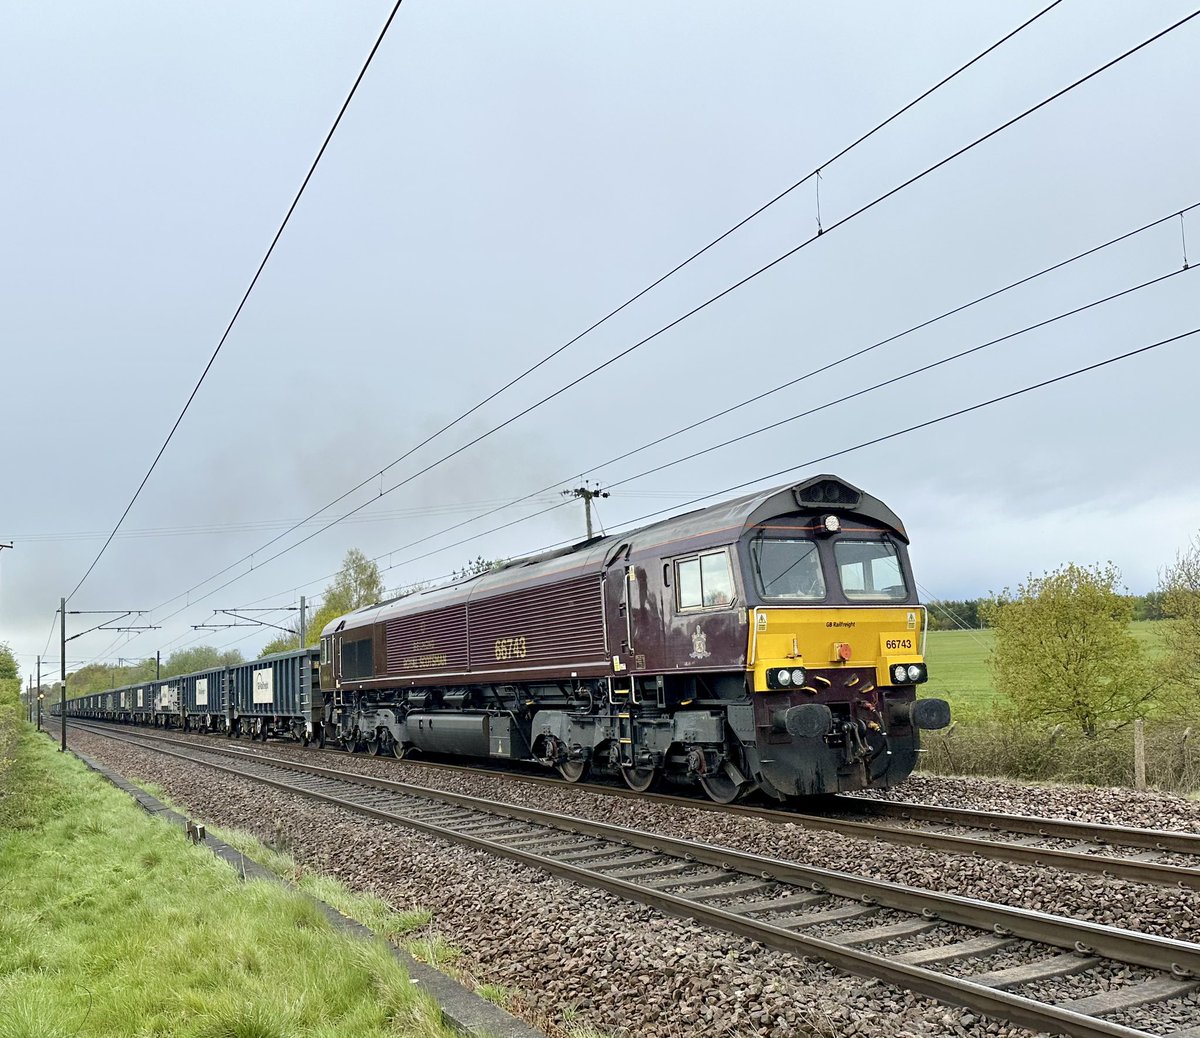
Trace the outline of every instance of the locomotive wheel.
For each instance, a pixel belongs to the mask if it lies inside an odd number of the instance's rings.
[[[588,774],[589,768],[589,763],[586,759],[582,761],[569,761],[556,767],[560,774],[567,782],[574,783],[581,781]]]
[[[660,776],[659,769],[651,767],[641,768],[622,766],[621,771],[622,777],[629,788],[635,792],[644,793],[650,791],[656,784]]]
[[[367,739],[366,744],[367,752],[372,756],[380,756],[382,751],[381,747],[382,741],[379,737]]]
[[[720,804],[729,804],[735,801],[743,792],[743,787],[727,775],[723,770],[711,775],[699,775],[699,781],[707,796],[713,801]]]

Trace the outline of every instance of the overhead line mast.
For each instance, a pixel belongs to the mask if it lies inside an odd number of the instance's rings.
[[[584,500],[586,523],[586,536],[589,541],[593,539],[592,501],[596,498],[606,498],[610,496],[609,492],[598,487],[590,488],[585,484],[575,489],[560,491],[564,497],[572,497]]]

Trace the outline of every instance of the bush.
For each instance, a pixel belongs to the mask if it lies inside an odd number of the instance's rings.
[[[924,734],[920,770],[925,773],[1002,777],[1030,781],[1050,781],[1110,786],[1133,786],[1134,779],[1132,731],[1127,727],[1103,730],[1091,738],[1066,724],[1047,729],[1021,723],[1015,716],[997,710],[991,718],[964,726],[955,724],[944,731]],[[1147,783],[1153,787],[1186,794],[1200,790],[1200,734],[1178,720],[1147,721],[1145,730]]]

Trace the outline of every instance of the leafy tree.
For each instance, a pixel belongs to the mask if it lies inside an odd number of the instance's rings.
[[[19,671],[15,657],[11,649],[7,643],[0,642],[0,679],[20,679]]]
[[[486,559],[480,555],[473,560],[468,561],[462,568],[452,571],[452,580],[463,580],[484,573],[502,568],[508,560],[504,559]]]
[[[68,674],[68,696],[73,697],[150,680],[155,676],[155,658],[131,661],[129,665],[97,664],[90,664]]]
[[[222,651],[212,646],[195,646],[184,649],[177,650],[161,663],[161,676],[165,678],[220,667],[236,665],[245,662],[243,654],[237,649]]]
[[[1142,595],[1133,597],[1133,619],[1140,621],[1144,620],[1155,621],[1164,619],[1166,615],[1165,608],[1165,593],[1161,589]]]
[[[294,650],[298,648],[298,621],[295,627],[295,633],[281,633],[263,646],[258,655],[259,659],[275,654]],[[315,636],[311,630],[306,631],[306,640],[309,645],[313,645],[319,637],[320,628],[317,628]]]
[[[1166,624],[1164,670],[1178,705],[1193,709],[1200,703],[1200,535],[1196,536],[1185,550],[1178,552],[1174,563],[1162,574],[1160,581]]]
[[[306,646],[318,645],[322,629],[332,620],[355,610],[378,604],[384,596],[383,581],[377,564],[357,548],[351,548],[346,554],[341,568],[324,592],[322,604],[306,621]],[[258,658],[296,648],[298,640],[298,617],[288,625],[288,631],[274,638],[263,647]]]
[[[995,631],[995,644],[989,663],[997,688],[1009,697],[1020,717],[1047,724],[1064,723],[1077,727],[1086,737],[1095,738],[1105,725],[1126,725],[1141,713],[1156,689],[1141,648],[1130,632],[1131,604],[1119,591],[1120,573],[1112,564],[1087,568],[1069,564],[1019,586],[1015,595],[1008,590],[983,603],[983,617]]]
[[[927,603],[929,630],[960,630],[964,628],[977,629],[981,627],[980,599],[970,600],[932,600]]]
[[[347,612],[373,605],[383,598],[383,584],[378,565],[357,548],[352,548],[347,552],[341,568],[325,594],[325,604],[336,603],[340,612]]]

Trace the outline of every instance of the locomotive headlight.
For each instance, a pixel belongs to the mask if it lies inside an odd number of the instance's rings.
[[[793,686],[802,686],[806,681],[806,674],[803,668],[795,668],[790,673],[791,679]]]
[[[840,519],[837,515],[829,514],[820,518],[819,532],[826,534],[833,534],[839,532],[841,528]]]
[[[892,667],[892,675],[893,681],[899,684],[905,683],[907,679],[907,666],[899,664]]]
[[[914,664],[907,666],[907,674],[908,680],[912,683],[920,683],[927,680],[927,671],[925,665]]]
[[[792,683],[792,676],[791,672],[785,669],[782,669],[777,672],[777,681],[781,686],[786,687]]]

